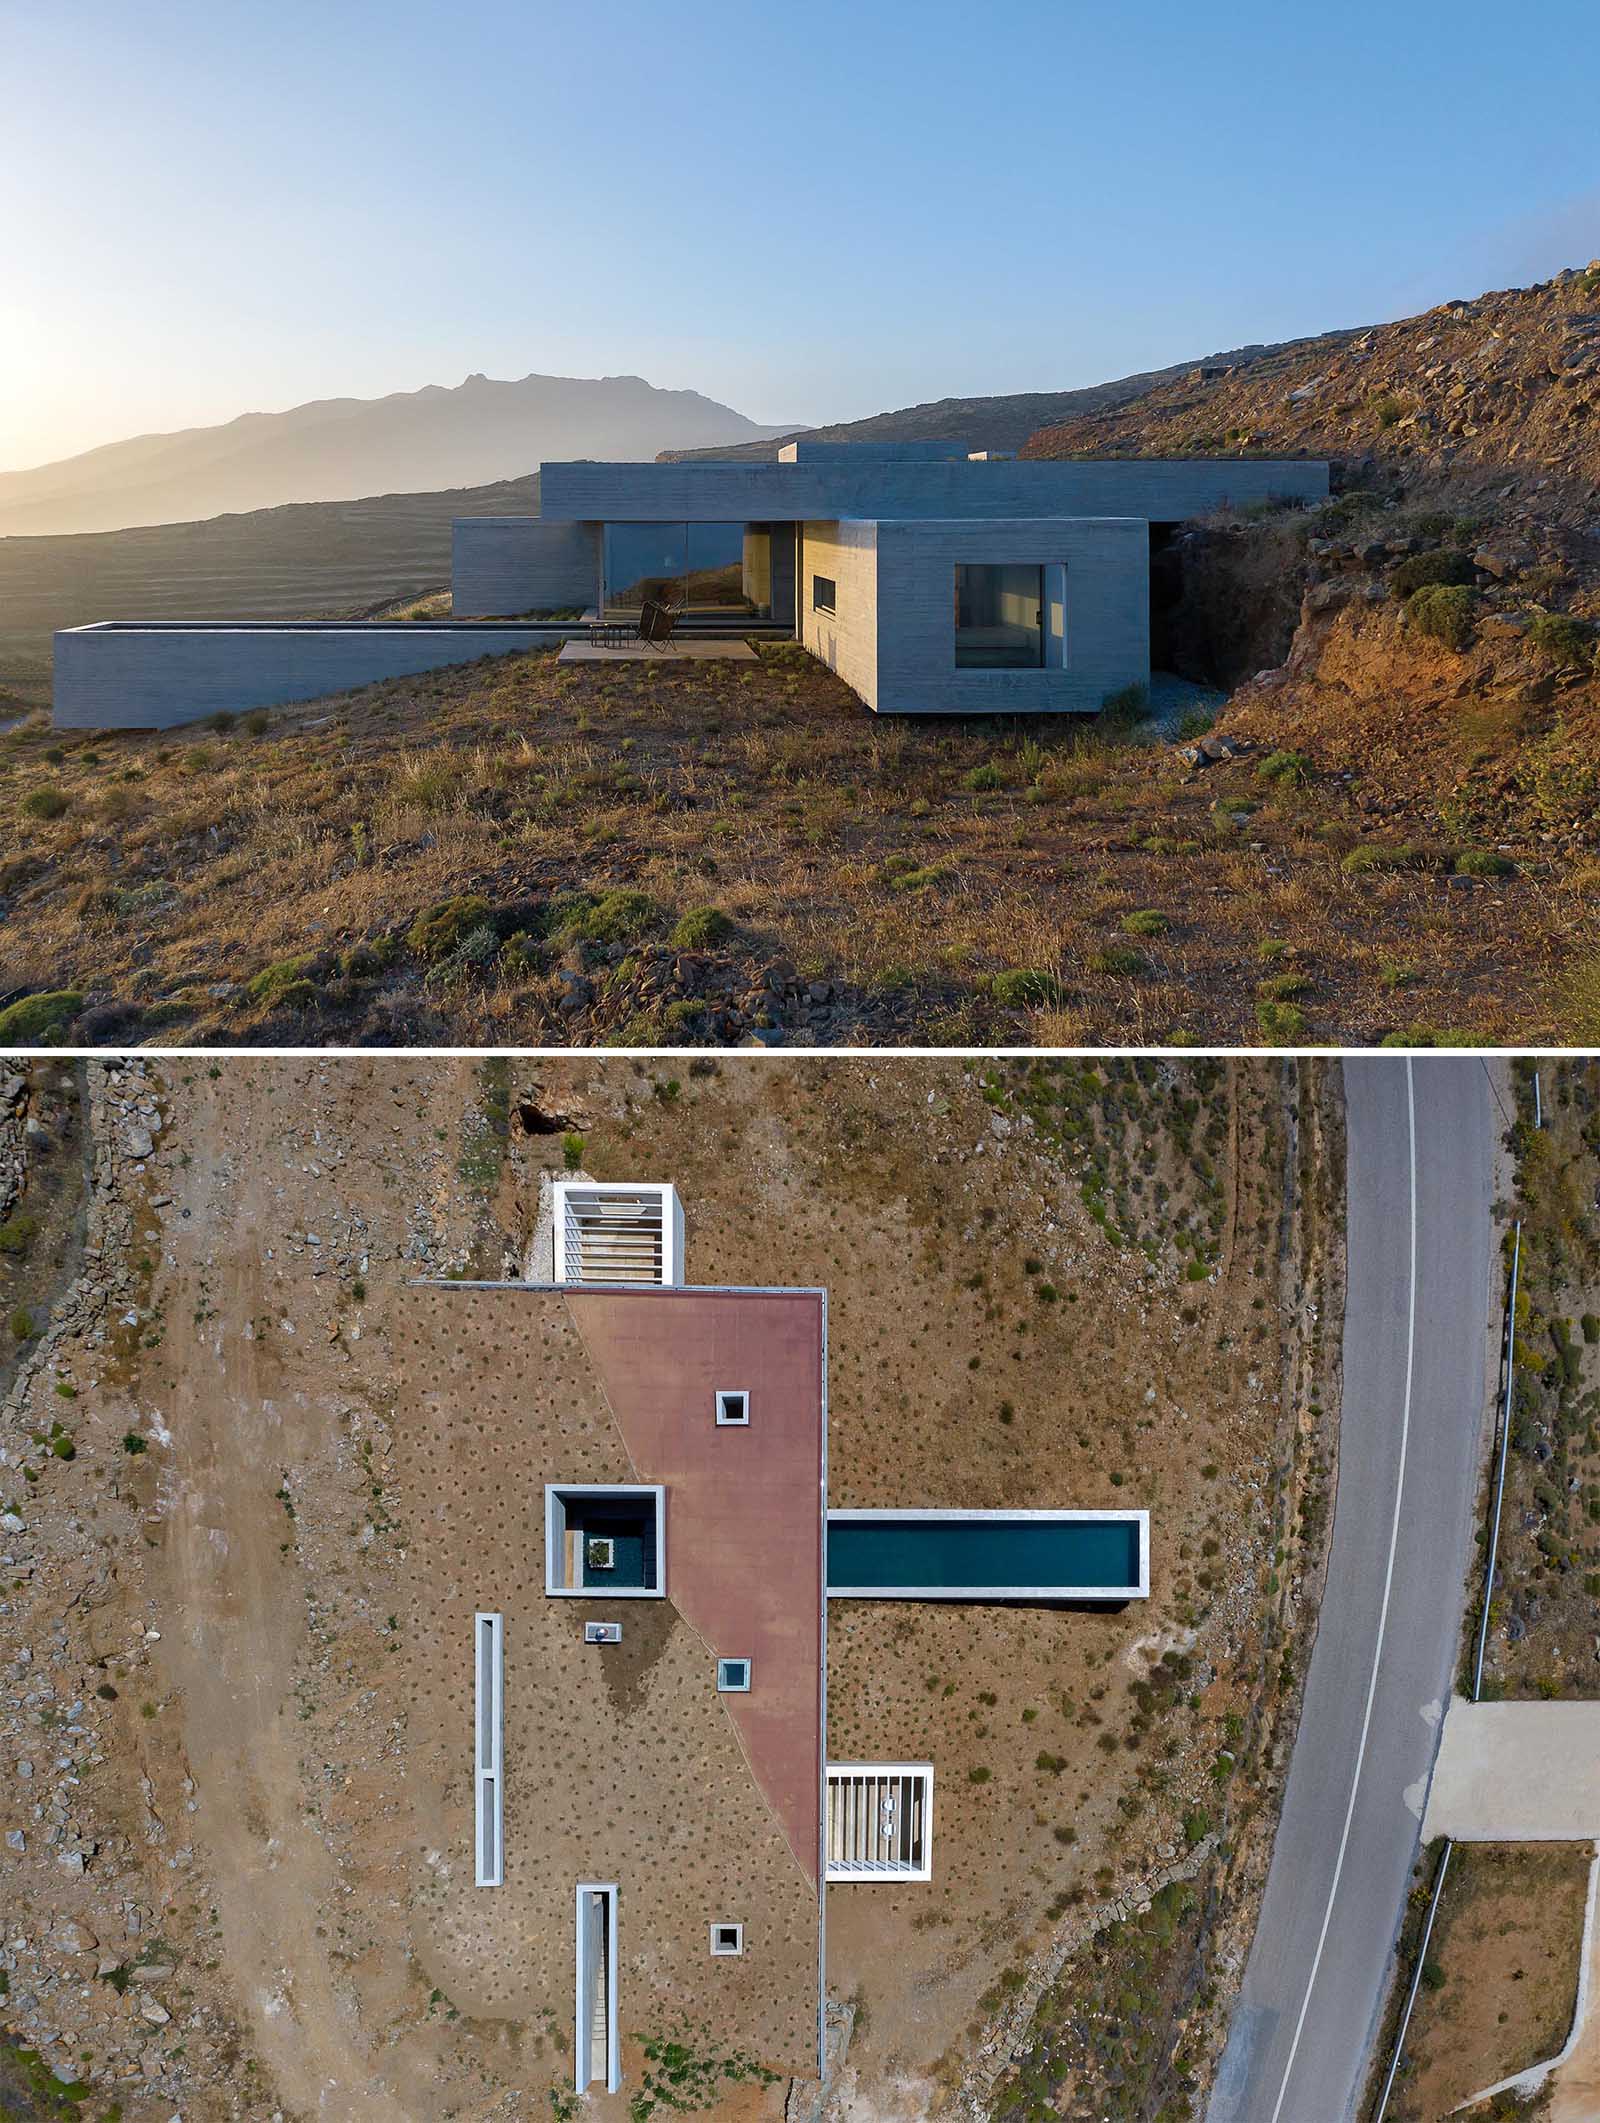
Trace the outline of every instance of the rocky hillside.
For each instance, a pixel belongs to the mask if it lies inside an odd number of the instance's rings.
[[[1420,315],[1343,338],[1289,345],[1251,363],[1211,362],[1126,404],[1090,413],[1037,431],[1022,453],[1034,457],[1150,455],[1328,455],[1352,474],[1378,465],[1404,476],[1424,471],[1558,480],[1582,502],[1600,481],[1600,266],[1600,261],[1540,285],[1444,303]]]
[[[1319,509],[1266,508],[1185,527],[1153,560],[1153,644],[1157,663],[1232,688],[1220,733],[1270,748],[1301,788],[1337,789],[1383,840],[1375,856],[1403,873],[1432,837],[1472,838],[1483,874],[1511,875],[1533,862],[1559,881],[1561,919],[1573,949],[1549,968],[1570,1038],[1600,1037],[1600,928],[1595,919],[1600,802],[1600,262],[1535,287],[1443,304],[1423,316],[1368,330],[1329,354],[1284,354],[1245,370],[1192,376],[1125,407],[1050,428],[1032,438],[1028,455],[1326,454],[1332,462],[1334,497]]]
[[[834,442],[897,441],[961,438],[974,449],[1019,450],[1044,426],[1123,407],[1151,392],[1214,368],[1242,369],[1258,363],[1325,356],[1355,335],[1347,330],[1278,345],[1256,344],[1085,387],[1054,392],[946,398],[859,419],[728,447],[664,450],[660,455],[672,461],[734,457],[773,459],[781,442],[799,439]]]

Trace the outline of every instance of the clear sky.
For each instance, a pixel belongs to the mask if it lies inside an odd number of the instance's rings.
[[[1401,315],[1447,297],[1530,281],[1600,253],[1600,9],[1594,0],[1208,0],[1149,0],[1137,7],[1059,0],[454,0],[0,0],[0,469],[35,464],[103,441],[336,395],[369,396],[467,375],[641,373],[657,384],[698,388],[766,422],[845,419],[934,397],[1071,387],[1231,346]]]

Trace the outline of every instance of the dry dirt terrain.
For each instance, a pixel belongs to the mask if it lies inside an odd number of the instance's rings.
[[[1461,1845],[1453,1851],[1407,2040],[1407,2061],[1387,2111],[1395,2123],[1436,2123],[1477,2092],[1558,2053],[1566,2039],[1573,2019],[1591,1852],[1589,1846]],[[1545,2112],[1545,2096],[1536,2107],[1507,2105],[1519,2118]],[[1466,2112],[1480,2118],[1498,2113],[1491,2103]]]
[[[21,729],[0,740],[0,1040],[186,1044],[1245,1044],[1561,1036],[1571,940],[1585,907],[1578,854],[1518,828],[1508,856],[1486,851],[1476,827],[1417,829],[1390,821],[1383,780],[1281,750],[1266,728],[1240,756],[1197,771],[1175,749],[1069,719],[880,722],[810,656],[787,644],[763,650],[759,666],[561,666],[545,655],[510,657],[210,731],[88,737]]]
[[[1337,1114],[1316,1064],[971,1065],[882,1062],[495,1063],[396,1057],[86,1064],[94,1178],[80,1263],[66,1261],[3,1416],[0,1689],[5,2067],[37,2113],[193,2123],[229,2118],[548,2116],[568,2068],[567,1992],[507,2016],[440,1983],[430,1848],[409,1769],[440,1745],[409,1681],[407,1552],[418,1467],[394,1391],[413,1277],[522,1272],[547,1173],[673,1178],[685,1200],[695,1280],[828,1284],[833,1501],[1148,1505],[1154,1520],[1152,1599],[1118,1613],[834,1606],[830,1747],[936,1761],[937,1869],[931,1886],[830,1892],[828,1972],[837,2063],[829,2117],[1194,2114],[1240,1965],[1287,1745],[1323,1546],[1338,1309]],[[720,2116],[776,2116],[789,2090],[726,2083]],[[21,1097],[61,1106],[39,1063]]]
[[[1488,1696],[1593,1698],[1600,1694],[1600,1211],[1600,1067],[1590,1060],[1545,1061],[1539,1067],[1543,1128],[1535,1129],[1532,1066],[1518,1065],[1516,1118],[1511,1131],[1523,1240],[1518,1292],[1516,1366],[1511,1432],[1483,1692]]]

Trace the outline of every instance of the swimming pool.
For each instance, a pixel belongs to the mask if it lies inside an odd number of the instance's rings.
[[[840,1510],[827,1513],[827,1589],[830,1597],[1002,1600],[1086,1599],[1111,1601],[1149,1596],[1147,1511],[1052,1511]]]

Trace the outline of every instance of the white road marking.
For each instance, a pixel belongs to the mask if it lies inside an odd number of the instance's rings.
[[[1338,1890],[1360,1784],[1386,1630],[1403,1497],[1411,1408],[1416,1315],[1417,1218],[1417,1179],[1413,1063],[1406,1058],[1408,1120],[1410,1228],[1409,1247],[1408,1334],[1399,1466],[1379,1622],[1364,1710],[1357,1759],[1333,1873],[1314,1957],[1270,2123],[1278,2123],[1305,2025]]]

